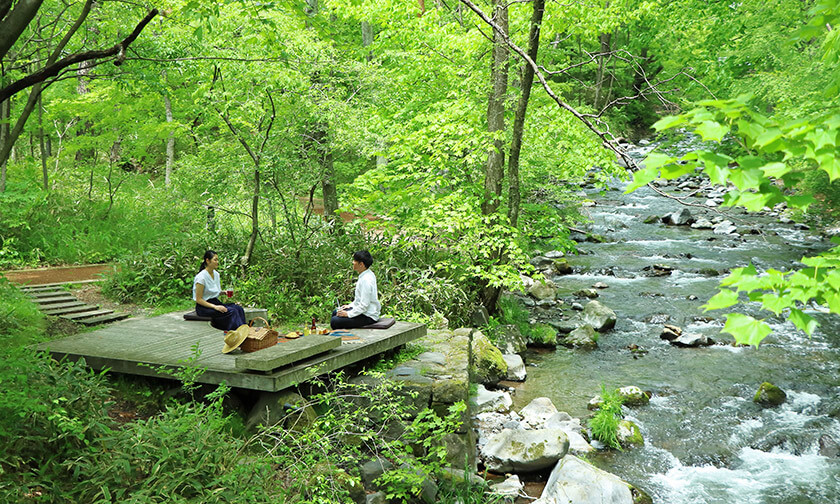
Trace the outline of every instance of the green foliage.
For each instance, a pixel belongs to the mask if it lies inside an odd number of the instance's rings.
[[[402,363],[411,360],[427,350],[421,345],[413,343],[409,343],[399,348],[399,349],[395,354],[389,357],[380,358],[370,371],[376,373],[383,373],[397,366]]]
[[[42,340],[45,326],[45,318],[36,305],[22,292],[15,287],[4,277],[0,275],[0,297],[3,301],[0,307],[0,336],[19,345],[24,345]]]
[[[530,331],[527,333],[529,337],[529,341],[532,341],[537,344],[551,346],[556,345],[557,341],[557,331],[549,325],[544,323],[538,323],[531,326]]]
[[[621,447],[617,436],[619,424],[623,417],[621,406],[624,398],[619,394],[618,390],[608,391],[602,383],[601,390],[601,395],[602,403],[595,414],[589,421],[589,426],[591,431],[592,437],[604,443],[610,447],[621,450]]]
[[[393,466],[378,480],[392,498],[405,499],[417,495],[422,480],[436,473],[443,465],[442,437],[459,427],[465,407],[462,403],[452,406],[447,414],[441,418],[428,408],[412,415],[402,398],[407,394],[400,383],[387,380],[380,374],[373,374],[367,384],[350,384],[340,375],[322,393],[314,395],[305,404],[298,404],[287,414],[290,419],[302,408],[313,407],[323,412],[309,426],[284,428],[284,418],[275,427],[267,429],[259,440],[281,470],[290,496],[288,502],[345,502],[348,498],[348,490],[332,476],[340,469],[352,474],[359,462],[379,455]]]

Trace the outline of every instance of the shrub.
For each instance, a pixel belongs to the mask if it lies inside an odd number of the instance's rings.
[[[557,341],[557,331],[548,324],[542,323],[538,323],[531,326],[528,334],[529,340],[537,344],[551,346],[556,345]]]
[[[617,435],[620,421],[623,417],[621,406],[624,398],[619,394],[618,390],[608,391],[603,384],[601,390],[602,403],[598,411],[589,421],[589,426],[593,437],[609,446],[620,450],[621,448]]]

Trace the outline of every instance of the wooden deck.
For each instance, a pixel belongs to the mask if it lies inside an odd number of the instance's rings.
[[[233,387],[272,392],[281,390],[319,375],[333,371],[402,345],[426,334],[426,328],[423,324],[399,322],[387,330],[350,330],[360,339],[353,341],[344,341],[337,348],[270,371],[249,371],[236,368],[236,358],[244,355],[238,350],[222,355],[223,334],[205,322],[183,320],[181,311],[152,318],[127,320],[90,332],[75,335],[38,345],[38,349],[48,351],[56,358],[67,357],[74,360],[84,357],[89,366],[97,370],[108,368],[116,372],[139,375],[164,377],[141,363],[154,366],[181,367],[192,355],[191,347],[198,343],[201,353],[195,364],[207,370],[198,380],[204,383],[216,384],[224,382]]]

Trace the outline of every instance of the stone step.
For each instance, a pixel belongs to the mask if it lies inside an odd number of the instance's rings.
[[[93,325],[121,320],[129,317],[130,315],[128,313],[118,312],[114,312],[114,313],[102,315],[100,316],[75,320],[75,322],[90,326]]]
[[[80,319],[94,317],[113,313],[113,310],[106,310],[97,310],[77,313],[73,314],[61,315],[61,319],[62,318],[69,320],[76,321]]]

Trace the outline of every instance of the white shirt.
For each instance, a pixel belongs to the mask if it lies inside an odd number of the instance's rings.
[[[207,270],[203,268],[195,277],[192,289],[192,299],[196,301],[196,284],[200,284],[204,285],[204,289],[202,299],[207,300],[218,297],[221,293],[221,289],[220,276],[218,271],[214,271],[214,275],[212,278]]]
[[[368,269],[360,273],[355,288],[355,297],[351,307],[347,312],[347,316],[351,318],[361,315],[365,315],[377,322],[380,317],[381,305],[378,299],[378,293],[376,277],[372,271]]]

